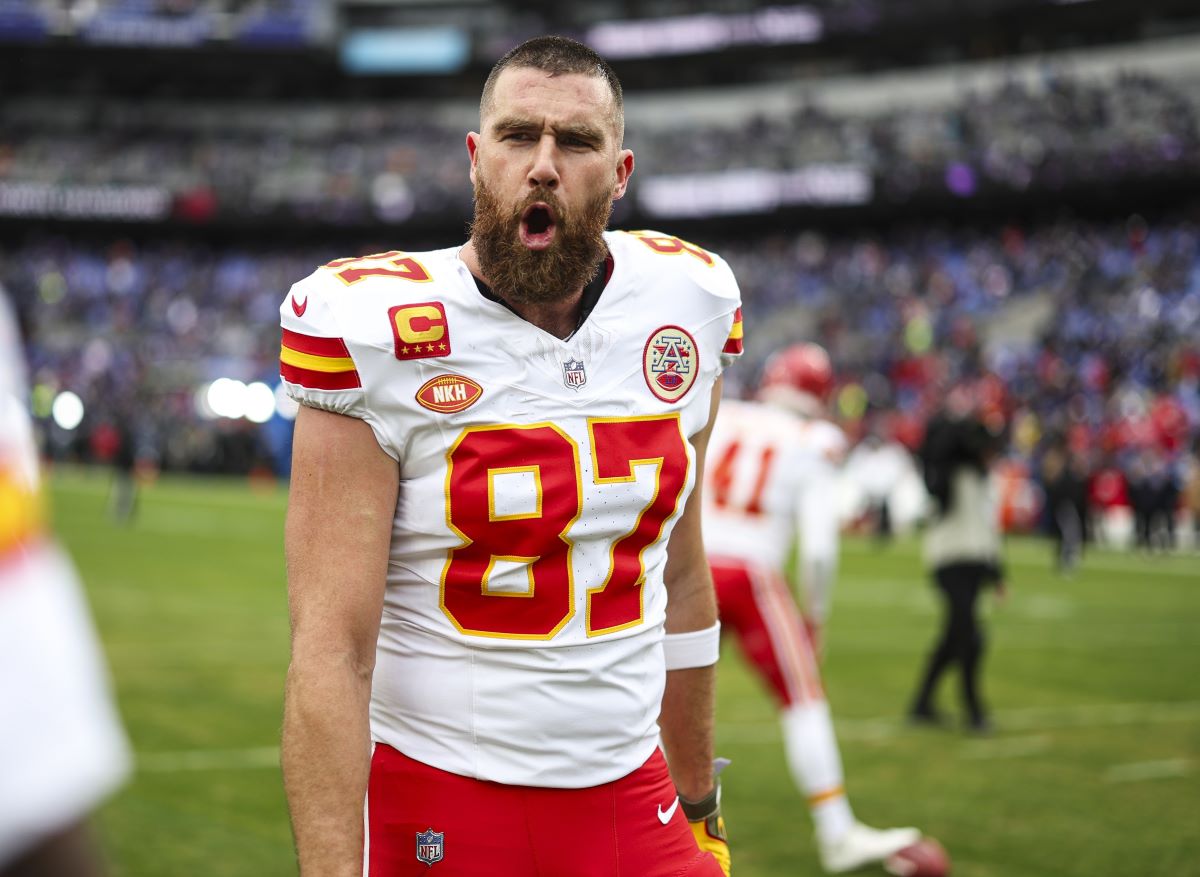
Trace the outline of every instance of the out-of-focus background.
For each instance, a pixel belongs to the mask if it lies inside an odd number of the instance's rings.
[[[944,840],[963,875],[1198,874],[1200,596],[1200,11],[1191,0],[815,0],[810,3],[443,0],[0,0],[0,282],[21,318],[58,526],[87,582],[139,763],[133,783],[100,814],[101,835],[116,875],[284,875],[292,869],[275,749],[287,639],[280,537],[293,411],[278,389],[278,307],[291,283],[333,258],[462,241],[472,202],[463,134],[476,125],[478,92],[493,60],[526,37],[553,31],[582,38],[611,60],[626,87],[627,139],[638,168],[613,227],[663,229],[726,255],[742,283],[748,354],[727,377],[731,393],[749,394],[770,352],[802,338],[828,347],[837,377],[830,410],[855,443],[837,504],[849,531],[824,668],[857,808],[868,822],[916,823]],[[937,619],[914,539],[928,505],[911,457],[938,402],[952,386],[969,388],[1006,448],[996,470],[1012,565],[1012,601],[994,616],[988,683],[999,732],[985,741],[923,735],[902,727],[905,699]],[[726,798],[741,876],[817,873],[803,803],[787,783],[770,704],[734,658],[722,677],[720,743],[736,757]],[[1060,526],[1047,498],[1069,487],[1086,542],[1082,560],[1057,569],[1047,534]]]

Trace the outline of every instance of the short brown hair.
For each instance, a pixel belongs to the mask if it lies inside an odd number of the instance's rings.
[[[552,76],[567,74],[581,74],[603,78],[609,86],[613,99],[615,122],[619,143],[623,135],[623,92],[618,78],[608,63],[596,52],[581,42],[561,36],[541,36],[526,41],[508,52],[495,63],[483,87],[480,105],[481,118],[486,114],[492,100],[496,81],[502,72],[509,67],[535,68]]]

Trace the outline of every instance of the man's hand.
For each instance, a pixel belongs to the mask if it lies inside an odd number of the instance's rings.
[[[712,854],[727,877],[731,874],[731,855],[727,840],[724,821],[720,811],[720,787],[719,782],[710,794],[700,801],[692,803],[680,797],[680,804],[688,821],[699,848]]]

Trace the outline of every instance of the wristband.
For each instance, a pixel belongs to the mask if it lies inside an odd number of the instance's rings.
[[[667,671],[682,669],[705,667],[715,664],[719,658],[720,624],[719,620],[712,627],[700,630],[664,635],[663,646]]]
[[[711,817],[719,814],[720,810],[721,790],[720,783],[716,780],[713,790],[704,798],[696,802],[691,802],[680,797],[680,806],[689,822],[697,822],[706,820]]]

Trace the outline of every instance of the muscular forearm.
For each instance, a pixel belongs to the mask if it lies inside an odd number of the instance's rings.
[[[669,671],[660,716],[661,737],[673,779],[681,796],[688,801],[698,801],[709,793],[713,788],[714,715],[716,667],[710,666]]]
[[[363,810],[369,772],[370,742],[368,715],[371,670],[348,657],[334,655],[312,659],[294,658],[288,674],[284,716],[282,759],[285,785],[301,874],[334,877],[362,874]]]

